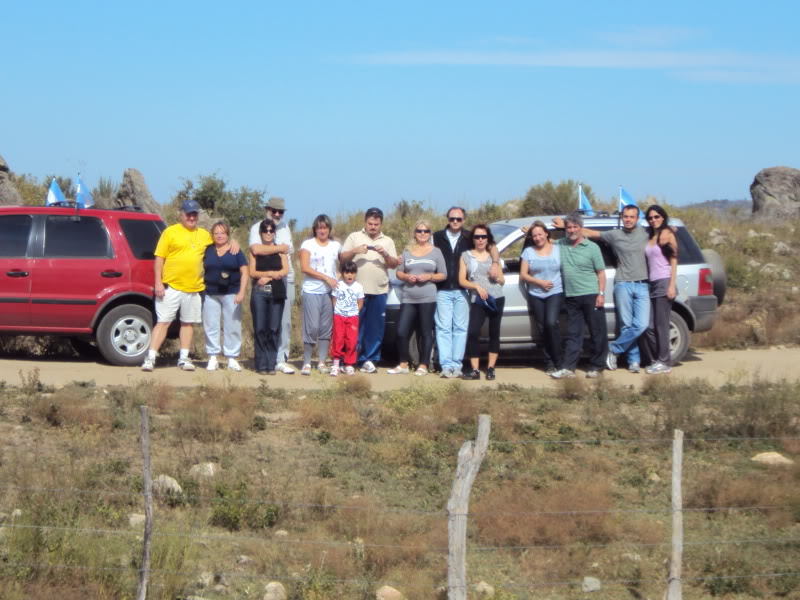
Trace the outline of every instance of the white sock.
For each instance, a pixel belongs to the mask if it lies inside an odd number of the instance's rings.
[[[181,348],[180,350],[179,359],[181,360],[188,359],[189,357],[189,349],[185,349]]]
[[[152,349],[147,350],[149,351],[147,356],[149,360],[155,361],[157,357],[157,351]]]
[[[338,359],[334,359],[333,362],[333,366],[337,368],[338,368],[340,364],[340,360]]]

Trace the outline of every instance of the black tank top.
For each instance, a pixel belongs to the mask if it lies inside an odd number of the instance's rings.
[[[280,271],[282,268],[281,254],[271,254],[269,255],[262,255],[256,256],[256,271]],[[271,281],[272,291],[273,298],[277,300],[287,299],[285,278]],[[257,278],[253,278],[253,285],[257,287]]]

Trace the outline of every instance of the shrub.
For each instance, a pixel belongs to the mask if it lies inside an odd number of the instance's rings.
[[[231,531],[238,531],[244,528],[258,530],[272,527],[279,521],[280,509],[278,505],[260,502],[251,497],[248,492],[248,487],[246,483],[242,482],[231,486],[223,484],[218,484],[215,489],[215,498],[213,502],[210,520],[211,525],[222,527]]]

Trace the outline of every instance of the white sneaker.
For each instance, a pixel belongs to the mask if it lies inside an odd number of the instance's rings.
[[[218,361],[216,356],[211,356],[208,361],[206,369],[209,371],[213,371],[218,369]]]
[[[326,365],[325,363],[321,362],[317,364],[317,367],[318,371],[322,374],[328,374],[330,370]]]
[[[235,358],[229,357],[228,359],[227,366],[229,370],[238,372],[242,371],[242,367],[241,366]]]
[[[339,367],[334,365],[334,366],[331,367],[330,372],[330,376],[336,377],[339,373]]]
[[[356,371],[354,367],[349,365],[344,367],[344,373],[349,376],[354,375]]]
[[[312,369],[311,364],[304,364],[301,370],[301,375],[310,376],[312,371]]]
[[[388,374],[407,374],[410,372],[408,367],[403,367],[399,365],[394,368],[390,369],[385,372]],[[366,365],[368,363],[365,363],[365,367]],[[362,367],[362,371],[364,370]]]
[[[575,372],[572,370],[563,368],[551,374],[551,377],[555,379],[560,379],[575,378]]]
[[[152,372],[154,369],[154,362],[155,361],[148,357],[146,357],[141,367],[141,371]]]
[[[377,372],[377,368],[375,366],[372,361],[365,361],[362,366],[359,370],[364,373],[375,373]]]
[[[276,370],[282,373],[287,375],[296,373],[295,371],[287,362],[281,362],[276,365]]]
[[[188,358],[178,360],[178,366],[181,370],[188,371],[195,371],[196,368],[189,358]]]

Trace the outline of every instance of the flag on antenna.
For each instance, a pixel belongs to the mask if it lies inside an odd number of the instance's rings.
[[[50,205],[55,204],[60,202],[65,203],[66,201],[62,191],[59,186],[55,178],[53,178],[49,187],[46,198],[46,205]]]
[[[76,185],[76,201],[79,207],[88,208],[94,206],[94,202],[92,194],[82,181],[78,174]]]
[[[586,216],[594,216],[594,212],[590,203],[587,197],[583,191],[581,185],[579,185],[579,201],[578,210],[582,211]]]
[[[618,212],[621,214],[625,206],[631,205],[633,206],[637,206],[635,201],[625,189],[620,186]]]

